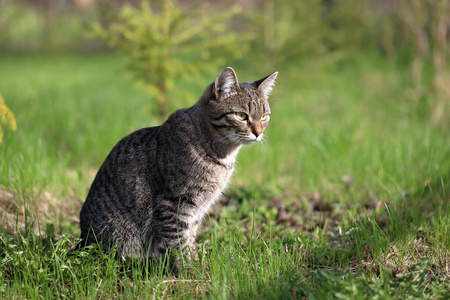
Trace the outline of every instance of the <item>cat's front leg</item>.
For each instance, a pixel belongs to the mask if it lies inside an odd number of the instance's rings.
[[[165,257],[169,257],[169,265],[174,275],[178,274],[178,269],[179,263],[175,253],[181,250],[184,254],[184,246],[188,244],[190,245],[189,230],[188,224],[184,221],[182,216],[174,203],[170,201],[162,200],[159,205],[154,208],[153,213],[153,232],[154,232],[152,248],[153,255],[160,258]]]
[[[187,234],[185,241],[182,248],[182,251],[186,258],[192,259],[197,259],[198,257],[198,250],[196,246],[195,241],[197,234],[198,229],[199,227],[199,223],[192,225],[188,228],[186,232]]]

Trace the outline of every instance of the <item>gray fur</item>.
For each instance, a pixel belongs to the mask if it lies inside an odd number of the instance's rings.
[[[260,140],[269,122],[269,116],[265,121],[261,121],[261,117],[266,114],[271,115],[267,98],[273,86],[277,72],[258,81],[239,84],[234,70],[226,67],[217,77],[214,83],[208,86],[199,100],[193,107],[176,111],[161,126],[141,129],[123,138],[112,150],[99,170],[80,213],[81,246],[101,241],[105,251],[115,245],[123,257],[158,257],[165,254],[170,248],[188,253],[193,249],[196,235],[202,220],[216,201],[227,184],[233,171],[235,158],[241,146]],[[248,116],[248,120],[239,120],[236,113],[243,112]],[[176,270],[176,263],[173,258],[172,267]]]

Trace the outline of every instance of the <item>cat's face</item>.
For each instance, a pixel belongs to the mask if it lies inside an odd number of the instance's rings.
[[[225,141],[240,145],[244,145],[259,141],[263,138],[264,132],[269,124],[271,112],[267,98],[270,94],[275,80],[277,76],[277,72],[257,81],[239,84],[235,72],[230,68],[225,68],[218,76],[215,81],[213,89],[213,98],[209,102],[208,112],[211,124]]]

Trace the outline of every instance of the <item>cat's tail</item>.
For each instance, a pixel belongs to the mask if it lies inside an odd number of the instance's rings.
[[[82,239],[81,241],[76,244],[73,248],[68,251],[68,255],[71,256],[75,255],[77,251],[79,251],[86,247],[88,245],[88,241],[86,239]]]
[[[77,244],[69,250],[67,254],[69,255],[67,256],[73,256],[74,254],[74,252],[78,251],[82,248],[81,243],[80,241],[78,244]]]

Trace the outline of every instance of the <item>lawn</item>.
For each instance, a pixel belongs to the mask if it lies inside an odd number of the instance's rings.
[[[17,132],[6,131],[0,151],[0,292],[3,298],[130,298],[295,299],[303,298],[318,299],[340,298],[347,299],[442,299],[450,297],[450,133],[445,122],[435,120],[432,113],[433,95],[419,103],[411,102],[408,73],[404,68],[392,65],[375,55],[357,56],[348,62],[318,67],[306,64],[279,67],[279,76],[271,101],[272,117],[265,141],[241,151],[231,185],[204,225],[197,241],[200,250],[198,260],[187,261],[178,279],[165,275],[163,263],[149,266],[142,262],[114,260],[111,253],[102,253],[94,247],[72,255],[67,254],[78,238],[78,213],[97,170],[110,150],[120,138],[140,128],[159,124],[158,119],[144,109],[149,100],[143,91],[135,87],[122,69],[125,58],[112,54],[68,55],[0,55],[0,92],[18,120]],[[240,81],[256,80],[270,72],[262,67],[247,67],[241,63],[234,66]],[[200,96],[203,88],[181,83],[180,87]],[[216,74],[205,76],[204,86],[210,83]]]

